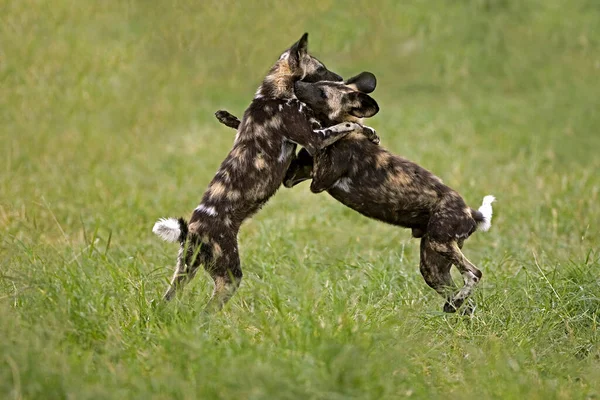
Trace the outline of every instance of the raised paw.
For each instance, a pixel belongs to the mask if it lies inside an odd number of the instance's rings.
[[[370,127],[366,126],[362,126],[362,131],[364,136],[365,136],[372,142],[376,144],[380,144],[380,137],[379,137],[374,129]]]
[[[220,110],[215,113],[215,116],[219,122],[227,126],[232,128],[237,129],[240,123],[239,119],[227,111],[225,110]]]
[[[313,130],[318,130],[322,128],[322,126],[320,122],[316,119],[314,118],[310,118],[309,121],[311,124],[312,131]]]

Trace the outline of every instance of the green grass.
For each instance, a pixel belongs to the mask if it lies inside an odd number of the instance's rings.
[[[342,399],[437,398],[591,399],[600,397],[600,196],[600,96],[600,8],[594,0],[355,1],[314,0],[298,2],[144,1],[1,1],[0,9],[0,399],[154,398]],[[362,218],[325,195],[312,195],[306,185],[282,191],[240,231],[240,249],[245,278],[239,291],[222,313],[206,319],[201,313],[212,288],[210,279],[201,273],[176,302],[164,306],[159,301],[175,260],[176,246],[163,243],[150,232],[157,217],[189,215],[231,145],[234,132],[218,124],[212,114],[223,107],[240,116],[275,57],[305,31],[310,31],[310,50],[344,77],[367,69],[377,74],[380,113],[369,122],[382,137],[382,144],[432,170],[476,207],[488,192],[498,197],[492,231],[473,235],[464,251],[485,273],[475,297],[479,307],[473,318],[441,314],[442,299],[426,286],[418,271],[418,242],[406,231]]]

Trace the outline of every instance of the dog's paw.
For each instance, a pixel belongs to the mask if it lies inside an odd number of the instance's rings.
[[[215,111],[215,116],[219,122],[229,127],[236,128],[236,130],[240,123],[240,122],[237,117],[236,117],[227,111],[225,110],[220,110],[216,112]]]
[[[443,311],[446,313],[454,313],[458,310],[457,309],[455,306],[448,302],[446,302],[443,307]]]
[[[310,118],[309,121],[311,124],[312,131],[313,130],[318,130],[322,129],[322,125],[321,124],[318,120],[314,118]]]
[[[224,110],[217,110],[219,111],[215,112],[215,117],[220,121],[226,120],[229,117],[231,117],[231,115],[228,111]]]
[[[379,137],[374,129],[370,127],[366,126],[362,126],[362,131],[364,136],[366,137],[372,142],[376,144],[380,144],[380,137]]]
[[[413,238],[422,238],[425,234],[425,230],[424,230],[420,228],[412,228],[411,233]]]

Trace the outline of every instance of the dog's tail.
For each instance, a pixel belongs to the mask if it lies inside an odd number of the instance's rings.
[[[174,242],[178,241],[182,244],[185,243],[186,239],[188,235],[188,223],[182,218],[174,219],[176,218],[160,218],[155,224],[152,230],[154,233],[164,240],[168,242]]]
[[[478,230],[484,231],[488,231],[491,226],[492,217],[493,213],[492,204],[495,200],[495,197],[491,195],[486,195],[483,199],[482,205],[480,206],[478,210],[471,209],[472,218],[473,217],[477,223]]]

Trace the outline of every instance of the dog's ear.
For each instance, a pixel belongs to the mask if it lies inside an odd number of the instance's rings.
[[[352,105],[352,107],[349,113],[354,116],[360,118],[366,118],[371,117],[378,113],[379,107],[376,101],[370,96],[366,94],[359,92],[353,92],[348,95]]]
[[[371,93],[375,90],[377,82],[375,75],[369,72],[365,71],[356,76],[350,78],[344,83],[348,86],[352,87],[353,89],[363,93]]]
[[[291,47],[289,51],[288,61],[291,67],[296,68],[300,66],[300,61],[307,53],[308,37],[308,33],[304,33],[300,39],[295,43]]]

